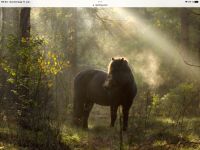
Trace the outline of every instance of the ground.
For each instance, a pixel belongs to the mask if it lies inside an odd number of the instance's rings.
[[[181,127],[177,127],[173,125],[173,121],[168,118],[158,118],[150,119],[145,123],[142,118],[134,118],[130,115],[129,127],[128,131],[123,133],[123,149],[126,150],[200,150],[200,118],[195,118],[185,119]],[[119,150],[120,145],[119,134],[120,136],[119,127],[119,119],[117,120],[114,128],[109,128],[110,120],[110,112],[109,107],[94,106],[89,119],[89,130],[83,130],[75,127],[70,123],[71,117],[68,118],[63,125],[61,130],[62,132],[62,139],[64,143],[68,145],[73,150]],[[15,142],[12,142],[16,140],[16,134],[14,126],[9,126],[9,127],[5,124],[1,123],[0,134],[0,150],[25,150],[29,148],[17,146]],[[32,133],[27,132],[28,135]]]
[[[168,118],[160,118],[152,119],[146,122],[146,128],[143,119],[134,118],[130,115],[129,127],[128,131],[123,133],[123,146],[124,150],[166,150],[170,149],[175,150],[200,150],[200,129],[197,127],[200,126],[200,118],[186,119],[185,120],[182,128],[174,126],[172,120]],[[83,150],[119,150],[120,145],[119,138],[120,133],[119,130],[119,119],[116,121],[115,128],[110,128],[110,112],[109,107],[96,106],[93,109],[90,116],[89,121],[89,130],[86,131],[75,127],[66,125],[63,129],[63,137],[66,142],[70,145],[72,149]]]

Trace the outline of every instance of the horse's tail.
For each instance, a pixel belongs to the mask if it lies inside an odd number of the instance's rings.
[[[81,90],[78,86],[78,83],[77,85],[75,80],[74,82],[74,90],[73,105],[73,121],[75,125],[81,125],[82,116],[83,114],[84,104],[82,100],[82,98],[83,98],[81,94]]]

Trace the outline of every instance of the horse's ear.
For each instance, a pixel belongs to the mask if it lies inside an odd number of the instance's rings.
[[[114,61],[115,60],[112,56],[112,61]]]

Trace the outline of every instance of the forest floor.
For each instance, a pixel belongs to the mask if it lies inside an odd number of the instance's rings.
[[[163,118],[149,119],[145,121],[143,117],[143,119],[133,118],[130,114],[129,124],[129,128],[127,132],[123,132],[123,149],[126,150],[200,150],[200,118],[195,118],[185,119],[182,124],[178,126],[174,126],[173,121],[168,118]],[[63,139],[72,149],[77,150],[119,150],[120,144],[120,134],[119,117],[117,120],[114,128],[109,128],[110,122],[110,111],[109,107],[95,106],[92,111],[90,115],[89,122],[89,129],[87,130],[78,129],[72,125],[68,125],[64,126],[63,131]]]
[[[144,122],[144,118],[135,118],[130,115],[129,124],[129,128],[127,132],[123,132],[123,150],[200,150],[200,118],[195,118],[185,119],[181,125],[175,126],[174,125],[172,120],[168,118],[163,118],[149,119]],[[119,150],[120,144],[120,134],[119,119],[117,119],[114,129],[109,127],[110,121],[110,112],[109,107],[105,107],[95,106],[92,111],[89,120],[89,129],[87,130],[80,129],[72,125],[69,117],[64,124],[61,130],[61,134],[63,142],[69,146],[73,150]],[[15,128],[14,126],[0,123],[0,150],[29,150],[29,148],[21,147],[16,144],[16,137],[17,139]]]

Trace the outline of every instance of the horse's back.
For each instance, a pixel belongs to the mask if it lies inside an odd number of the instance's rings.
[[[90,79],[91,81],[93,77],[98,74],[107,74],[104,72],[99,70],[89,69],[87,70],[85,70],[78,73],[75,78],[74,83],[76,85],[82,85],[85,86],[88,82],[89,84]]]
[[[88,100],[94,103],[96,103],[102,105],[109,105],[108,98],[107,99],[107,94],[103,86],[104,83],[107,76],[107,73],[103,71],[97,70],[84,70],[86,71],[82,71],[75,77],[74,86],[75,92],[75,96],[77,96],[77,95],[83,99]]]
[[[94,77],[98,75],[103,76],[105,79],[106,73],[104,72],[99,70],[89,69],[87,70],[86,70],[79,72],[76,76],[74,80],[74,86],[75,90],[80,89],[84,90],[85,89],[86,89],[91,80],[93,80]]]

